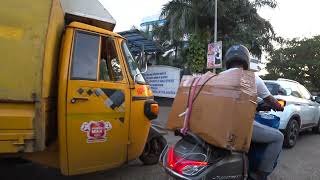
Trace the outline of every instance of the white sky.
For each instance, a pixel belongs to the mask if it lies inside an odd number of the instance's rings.
[[[308,37],[320,34],[320,23],[318,22],[320,17],[319,9],[320,7],[320,0],[278,0],[278,7],[274,9],[265,8],[260,11],[261,16],[271,21],[272,24],[277,34],[285,38],[304,37]],[[143,17],[152,15],[156,14],[160,12],[163,5],[170,0],[99,0],[111,14],[117,22],[115,29],[116,32],[128,30],[134,25],[139,27]]]
[[[275,9],[265,8],[260,11],[260,15],[266,19],[270,20],[275,30],[278,35],[286,38],[303,37],[310,37],[316,35],[320,35],[320,23],[318,23],[318,18],[320,18],[319,8],[320,8],[320,0],[278,0],[278,7]]]
[[[117,22],[115,29],[115,32],[125,31],[126,30],[130,30],[133,25],[140,27],[141,22],[143,17],[154,15],[161,12],[162,7],[166,2],[167,4],[168,0],[99,0],[109,12]]]

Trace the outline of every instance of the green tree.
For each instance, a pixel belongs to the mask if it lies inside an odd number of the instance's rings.
[[[269,73],[263,78],[268,79],[276,79],[280,77],[295,80],[306,86],[309,90],[314,91],[319,91],[320,89],[320,36],[314,36],[313,38],[298,40],[299,39],[294,39],[283,43],[281,48],[274,51],[270,54],[269,63],[267,63],[266,69]]]
[[[225,47],[235,43],[241,43],[247,45],[253,54],[260,57],[263,50],[270,51],[273,49],[271,41],[275,39],[275,34],[271,25],[268,21],[259,16],[257,12],[258,9],[265,6],[275,8],[277,4],[274,0],[257,0],[253,1],[247,0],[218,0],[218,39],[224,41]],[[208,41],[212,41],[214,29],[214,0],[173,0],[164,5],[161,15],[166,19],[166,25],[162,27],[168,30],[171,40],[181,40],[186,35],[192,35],[207,34]]]
[[[199,36],[191,36],[189,41],[189,45],[187,49],[186,50],[186,57],[188,66],[192,72],[198,73],[202,73],[204,70],[205,65],[206,61],[206,53],[205,49],[206,45],[204,39]]]
[[[257,11],[259,8],[267,6],[267,7],[274,8],[278,5],[275,0],[218,0],[218,40],[223,40],[223,49],[225,50],[232,45],[238,43],[246,45],[253,54],[258,57],[261,57],[262,51],[270,52],[273,50],[272,41],[277,39],[270,22],[260,17]],[[206,52],[207,43],[212,42],[214,34],[214,0],[172,0],[164,5],[162,11],[161,15],[166,21],[165,25],[154,28],[154,35],[156,39],[167,45],[167,48],[173,48],[183,51],[184,45],[183,40],[190,38],[192,36],[202,36],[198,38],[192,38],[196,41],[201,39],[204,44],[203,48]],[[189,58],[196,55],[189,55],[187,54],[195,52],[190,50],[185,53]],[[205,61],[207,58],[195,58],[201,61]],[[196,63],[205,65],[205,62]],[[183,59],[188,59],[184,57]]]
[[[171,38],[169,31],[168,24],[164,24],[164,26],[160,26],[156,24],[153,27],[152,35],[154,40],[156,40],[163,48],[166,51],[173,49],[175,54],[173,63],[172,61],[171,63],[169,56],[160,58],[162,59],[162,60],[161,64],[165,65],[169,65],[179,67],[179,68],[183,67],[185,62],[183,60],[184,51],[183,47],[185,43],[183,40],[177,39],[174,37]],[[178,53],[180,54],[178,57]]]

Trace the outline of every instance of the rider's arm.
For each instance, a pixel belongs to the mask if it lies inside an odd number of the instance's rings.
[[[283,111],[283,108],[278,101],[278,100],[273,97],[263,81],[257,74],[256,77],[256,81],[257,91],[258,97],[259,97],[264,100],[264,102],[271,106],[274,110],[281,111]]]
[[[271,95],[269,96],[265,98],[264,97],[264,102],[271,106],[272,108],[273,109],[277,111],[283,111],[283,109],[284,109],[278,101],[277,99],[276,99]]]

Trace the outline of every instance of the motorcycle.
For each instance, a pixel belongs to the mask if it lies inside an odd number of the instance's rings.
[[[245,180],[249,178],[248,175],[251,172],[255,172],[256,168],[259,164],[266,144],[258,143],[251,143],[249,153],[236,152],[216,147],[207,143],[196,135],[189,131],[185,135],[179,132],[181,130],[176,130],[174,135],[182,137],[173,147],[166,146],[161,155],[159,160],[161,165],[162,165],[167,173],[172,177],[176,179],[195,180],[199,179],[222,180]],[[279,127],[280,118],[274,115],[262,113],[266,111],[271,111],[271,107],[267,105],[262,101],[258,103],[255,120],[261,123],[275,128]]]

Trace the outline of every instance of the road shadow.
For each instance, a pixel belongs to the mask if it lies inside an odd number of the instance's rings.
[[[147,166],[143,165],[139,160],[132,161],[127,164],[120,167],[104,171],[86,174],[82,175],[70,176],[65,176],[60,173],[59,169],[52,168],[48,167],[42,165],[18,158],[10,159],[0,159],[0,167],[1,171],[0,176],[0,180],[63,180],[145,180],[153,179],[158,180],[162,180],[167,179],[166,174],[162,172],[158,164],[157,165]]]
[[[307,140],[311,138],[315,138],[313,137],[318,136],[320,137],[320,134],[315,134],[317,133],[312,132],[312,130],[307,130],[299,133],[299,137],[298,137],[296,146],[303,141]]]

